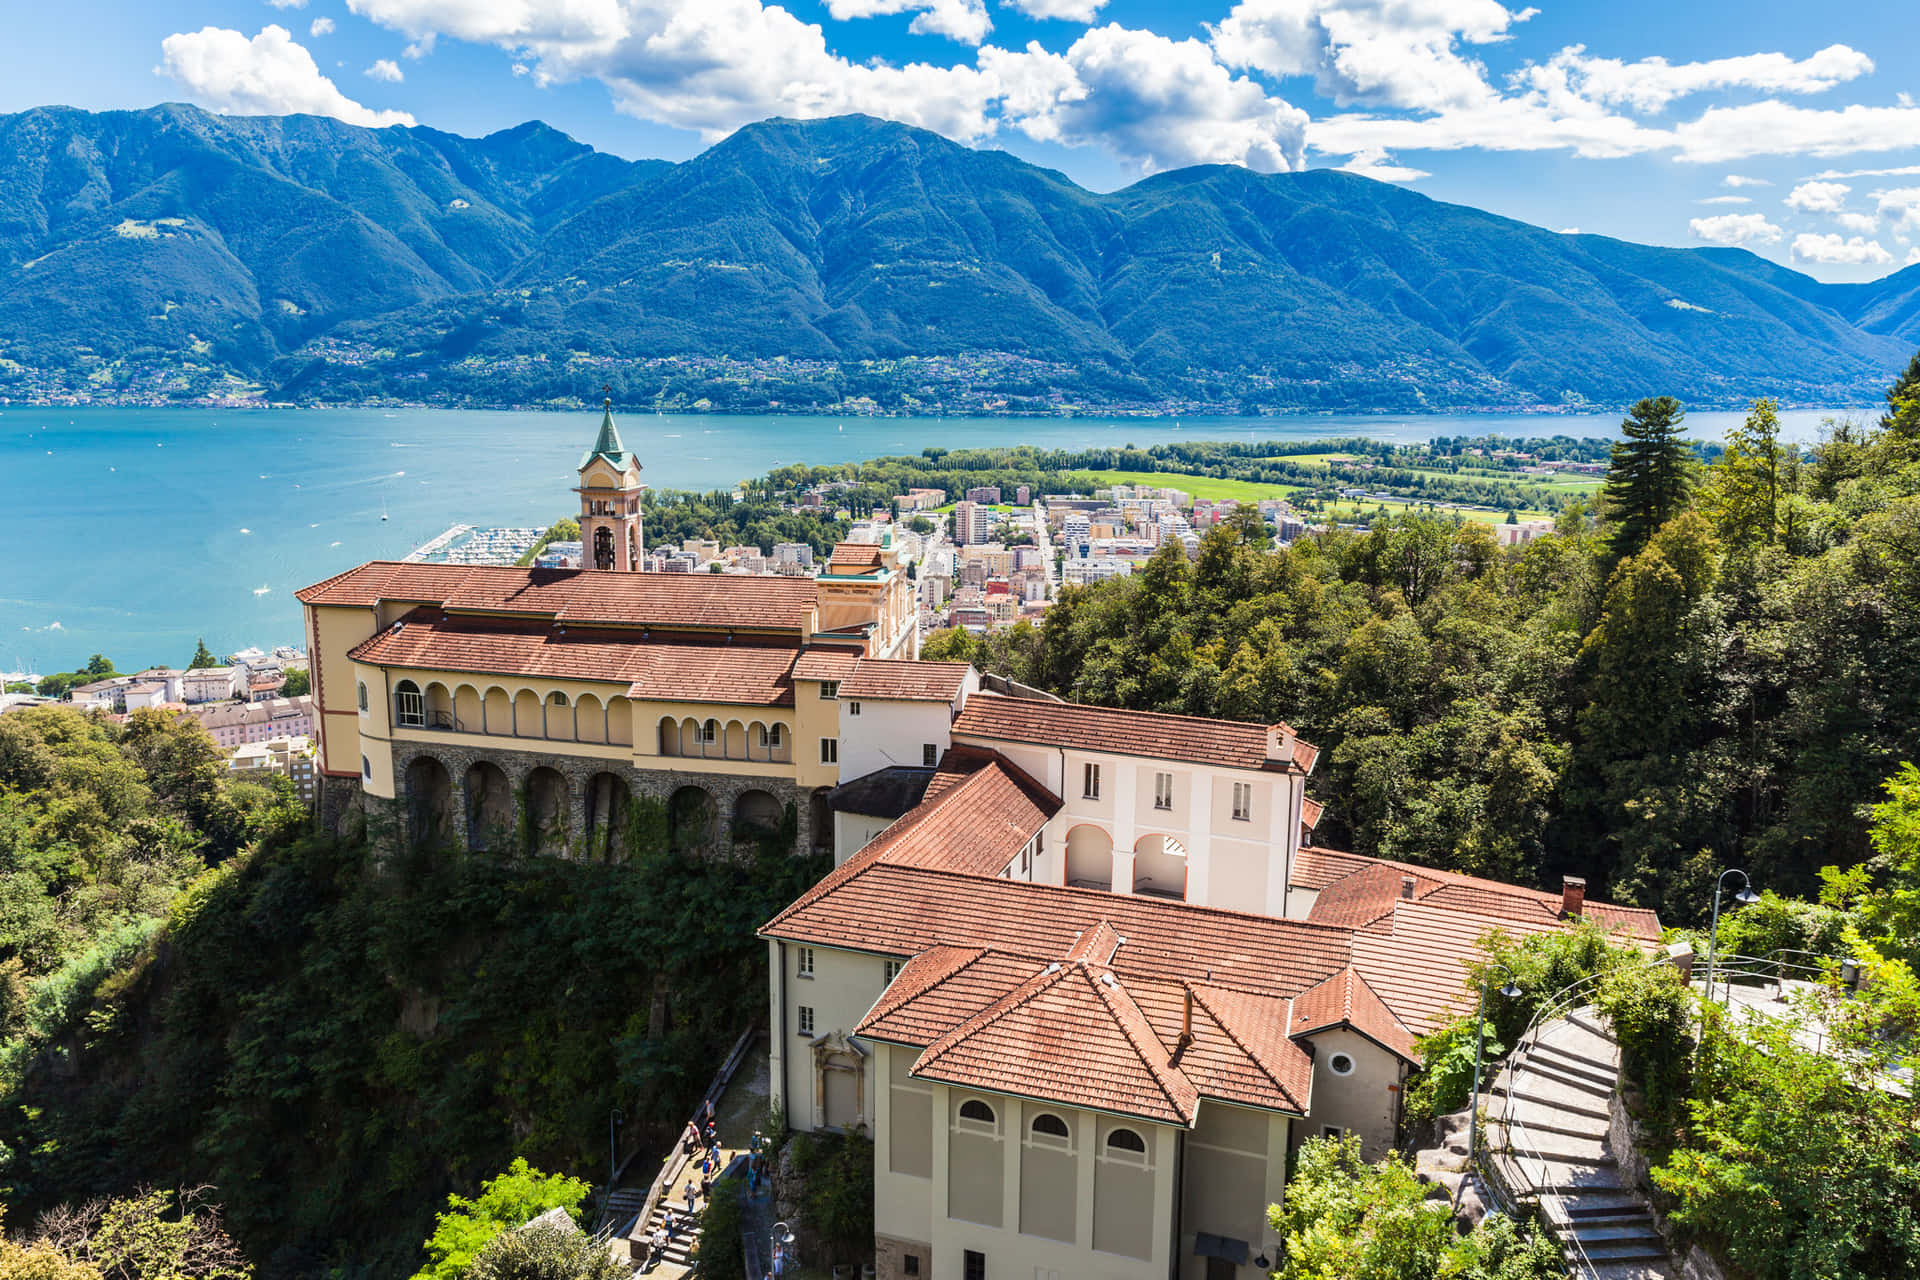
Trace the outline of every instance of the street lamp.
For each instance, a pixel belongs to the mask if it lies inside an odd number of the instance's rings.
[[[626,1118],[622,1110],[616,1107],[610,1111],[609,1134],[610,1172],[608,1187],[608,1195],[610,1199],[617,1176],[618,1165],[617,1154],[617,1128]]]
[[[1485,1010],[1491,978],[1489,974],[1481,983],[1476,1033],[1476,1054],[1470,1112],[1469,1157],[1478,1155],[1478,1099],[1484,1050]],[[1497,969],[1509,979],[1500,989],[1500,994],[1509,999],[1516,998],[1522,994],[1511,969],[1503,965]]]
[[[796,1238],[785,1221],[776,1221],[770,1230],[771,1260],[771,1274],[778,1277],[784,1269],[782,1258],[782,1251],[793,1244]]]
[[[1735,904],[1750,904],[1759,901],[1759,896],[1752,891],[1749,878],[1744,871],[1734,868],[1722,872],[1716,883],[1709,942],[1709,957],[1706,979],[1706,996],[1710,1002],[1713,998],[1717,942],[1717,924],[1720,911],[1721,892],[1729,876],[1738,876],[1742,883],[1733,900]]]

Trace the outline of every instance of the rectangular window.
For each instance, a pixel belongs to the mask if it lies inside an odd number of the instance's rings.
[[[920,1257],[916,1254],[904,1254],[902,1258],[903,1270],[903,1276],[916,1277],[920,1275]]]
[[[1252,789],[1250,784],[1235,782],[1233,790],[1233,801],[1232,818],[1238,821],[1251,821],[1251,811]]]
[[[1173,806],[1173,777],[1170,773],[1158,772],[1155,776],[1155,796],[1154,807],[1159,810],[1171,810]]]
[[[1338,1140],[1344,1136],[1344,1131],[1340,1126],[1328,1125],[1323,1127],[1323,1137],[1331,1139]]]
[[[812,978],[815,971],[815,950],[811,947],[799,947],[797,951],[796,971],[799,976]]]
[[[358,710],[363,713],[369,711],[369,702],[367,688],[365,682],[358,682]]]
[[[812,1006],[800,1005],[798,1009],[798,1032],[803,1035],[812,1035],[814,1031],[814,1010]]]
[[[1093,763],[1086,763],[1084,767],[1084,781],[1083,794],[1085,798],[1098,799],[1100,795],[1100,765]]]
[[[830,700],[837,699],[840,682],[836,680],[821,681],[820,690],[820,697],[824,700]]]
[[[700,729],[700,737],[702,742],[706,744],[715,744],[718,740],[719,726],[717,720],[710,719],[703,724]]]
[[[838,764],[838,745],[837,738],[821,738],[820,743],[820,760],[822,764]]]
[[[423,726],[425,722],[424,697],[418,690],[404,689],[398,692],[399,723],[404,726]]]
[[[897,977],[903,966],[901,962],[891,960],[883,961],[883,974],[884,982],[889,985]]]
[[[848,714],[852,716],[859,716],[861,713],[861,704],[856,700],[850,700],[848,703]]]
[[[971,1250],[965,1250],[963,1256],[963,1280],[986,1280],[986,1260],[983,1253]]]
[[[925,743],[923,747],[923,766],[931,768],[937,766],[938,754],[937,744]]]
[[[1031,843],[1023,849],[1021,859],[1021,871],[1023,875],[1030,876],[1032,867],[1033,847]]]

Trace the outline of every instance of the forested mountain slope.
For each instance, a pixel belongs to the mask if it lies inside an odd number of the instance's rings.
[[[1333,170],[1267,175],[1216,165],[1164,173],[1109,195],[1088,192],[1054,171],[870,117],[756,123],[683,164],[618,161],[535,123],[473,141],[419,127],[370,130],[312,117],[230,118],[172,105],[100,115],[53,107],[0,118],[0,393],[37,394],[64,387],[163,398],[254,388],[305,401],[391,396],[428,401],[513,403],[584,394],[611,377],[628,399],[660,392],[660,361],[789,358],[827,367],[768,375],[765,400],[826,376],[810,398],[905,394],[888,366],[872,388],[830,383],[832,373],[906,357],[992,357],[966,377],[1031,399],[1062,386],[1084,403],[1181,397],[1248,408],[1617,403],[1656,387],[1705,405],[1766,393],[1828,403],[1869,400],[1920,337],[1920,277],[1915,268],[1867,285],[1829,286],[1741,251],[1665,249],[1553,232]]]

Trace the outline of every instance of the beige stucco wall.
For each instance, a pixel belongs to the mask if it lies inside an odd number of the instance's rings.
[[[833,786],[838,784],[841,774],[838,764],[823,764],[820,757],[820,739],[826,738],[838,739],[840,732],[840,709],[837,699],[821,698],[819,681],[794,680],[795,706],[791,709],[795,725],[794,761],[796,782],[805,787]]]
[[[1267,1225],[1266,1209],[1283,1200],[1291,1127],[1288,1117],[1205,1099],[1185,1147],[1180,1274],[1181,1280],[1205,1280],[1206,1262],[1193,1254],[1194,1236],[1202,1232],[1248,1242],[1250,1258],[1263,1252],[1270,1258],[1279,1257],[1280,1239]],[[1250,1266],[1242,1273],[1250,1277],[1256,1274]]]
[[[372,610],[318,607],[307,609],[312,656],[313,690],[317,728],[322,740],[322,767],[331,771],[358,774],[361,768],[356,716],[354,663],[347,657],[348,651],[374,634],[375,622]]]
[[[800,946],[786,942],[784,949],[785,1000],[784,1025],[778,1008],[773,1011],[774,1036],[781,1041],[781,1079],[787,1124],[795,1130],[812,1130],[827,1123],[817,1097],[812,1040],[835,1033],[850,1035],[885,987],[883,957],[822,947],[814,948],[814,975],[800,976]],[[875,1046],[861,1042],[869,1057],[860,1109],[869,1130],[874,1127],[877,1062],[872,1056]],[[814,1009],[814,1030],[810,1035],[800,1032],[800,1007]]]
[[[1360,1134],[1363,1156],[1369,1161],[1381,1159],[1393,1148],[1400,1089],[1403,1084],[1403,1066],[1395,1056],[1359,1034],[1345,1029],[1334,1029],[1309,1037],[1315,1056],[1309,1116],[1296,1129],[1295,1145],[1309,1137],[1321,1136],[1329,1125]],[[1352,1075],[1335,1075],[1329,1064],[1335,1054],[1347,1054],[1355,1063]]]

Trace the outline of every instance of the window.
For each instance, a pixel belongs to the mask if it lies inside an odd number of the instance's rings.
[[[371,781],[372,777],[372,768],[369,758],[363,755],[362,760],[362,772],[363,780]]]
[[[904,1254],[902,1260],[904,1275],[916,1277],[920,1275],[920,1257],[916,1254]]]
[[[1252,786],[1247,783],[1235,782],[1233,786],[1233,798],[1232,819],[1239,821],[1251,821]]]
[[[820,697],[824,700],[837,700],[840,682],[836,680],[821,681],[820,688]]]
[[[1070,1143],[1071,1137],[1070,1130],[1063,1119],[1050,1113],[1042,1113],[1034,1118],[1031,1125],[1032,1136],[1037,1140],[1051,1140],[1051,1145],[1059,1145]]]
[[[967,1249],[963,1254],[963,1280],[986,1280],[986,1261],[983,1253]]]
[[[1137,1133],[1127,1128],[1116,1128],[1109,1134],[1106,1144],[1110,1152],[1128,1152],[1144,1157],[1146,1148],[1143,1138]]]
[[[772,725],[759,725],[759,745],[764,748],[776,748],[782,745],[783,737],[783,725],[776,723]]]
[[[424,698],[416,684],[409,680],[403,680],[396,687],[397,720],[400,725],[420,727],[425,725]]]
[[[1084,767],[1084,779],[1083,794],[1085,798],[1098,799],[1100,795],[1100,766],[1095,763],[1086,763]]]
[[[990,1135],[997,1135],[997,1124],[995,1112],[990,1105],[980,1099],[968,1099],[962,1103],[958,1111],[959,1127],[975,1132],[984,1132]]]
[[[564,707],[568,705],[568,696],[563,692],[559,691],[555,691],[549,694],[548,702],[552,705]]]
[[[369,700],[367,687],[365,682],[358,682],[357,688],[358,708],[359,712],[364,713],[369,712]]]
[[[1021,871],[1023,875],[1030,876],[1032,868],[1033,846],[1030,842],[1022,851],[1021,860]]]
[[[821,738],[820,743],[820,763],[825,764],[838,764],[838,745],[837,738]]]
[[[1165,772],[1156,772],[1155,777],[1155,794],[1154,807],[1159,810],[1171,810],[1173,806],[1173,775]]]
[[[815,952],[813,947],[800,947],[797,951],[797,960],[796,971],[799,976],[809,978],[813,977],[815,970]]]
[[[719,725],[717,719],[709,719],[702,724],[699,731],[700,741],[704,744],[713,744],[718,741]]]
[[[925,743],[923,747],[923,767],[936,767],[938,760],[938,748],[936,743]]]
[[[861,713],[861,704],[856,700],[850,700],[847,705],[849,716],[859,716]]]
[[[1341,1139],[1344,1135],[1344,1130],[1339,1126],[1331,1125],[1323,1126],[1323,1137],[1336,1140]]]
[[[1328,1062],[1329,1069],[1336,1075],[1342,1077],[1351,1075],[1355,1068],[1354,1060],[1346,1053],[1335,1053],[1329,1057]]]
[[[902,962],[888,960],[883,962],[883,977],[885,984],[889,984],[896,978],[903,968]]]
[[[814,1031],[814,1010],[812,1006],[800,1005],[797,1010],[798,1030],[801,1035],[812,1035]]]

